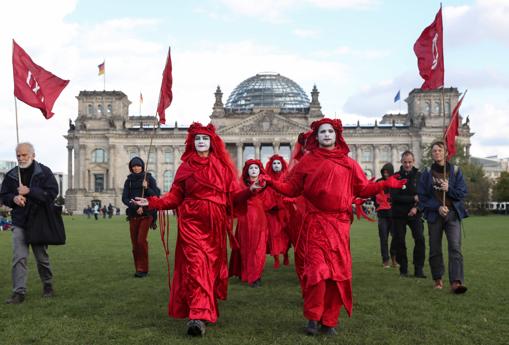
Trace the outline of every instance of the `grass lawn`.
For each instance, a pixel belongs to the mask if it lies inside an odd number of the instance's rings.
[[[150,275],[145,279],[134,279],[128,225],[122,217],[96,221],[79,216],[66,217],[68,245],[50,247],[49,252],[53,268],[56,297],[49,299],[41,298],[41,288],[32,253],[29,259],[28,295],[25,303],[15,306],[2,303],[11,294],[11,232],[0,232],[0,344],[12,345],[23,344],[191,344],[333,344],[509,344],[509,338],[509,216],[471,217],[464,222],[465,232],[463,239],[466,284],[470,290],[463,296],[452,295],[447,289],[440,291],[433,290],[428,264],[424,269],[429,279],[400,278],[397,269],[383,269],[381,265],[376,224],[363,221],[355,221],[350,235],[353,260],[354,309],[352,318],[348,318],[343,310],[340,319],[339,334],[333,338],[319,337],[313,338],[303,335],[302,301],[293,266],[273,270],[271,257],[267,260],[262,289],[252,289],[235,279],[231,279],[228,300],[220,303],[221,316],[217,324],[209,326],[205,339],[192,339],[186,336],[186,321],[169,319],[166,313],[168,293],[165,261],[158,231],[150,231]],[[407,234],[407,247],[413,248],[411,235]],[[176,226],[172,227],[172,255]]]

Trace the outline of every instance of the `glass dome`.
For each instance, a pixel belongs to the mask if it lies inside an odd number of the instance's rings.
[[[230,95],[225,106],[225,111],[236,112],[249,112],[254,108],[271,107],[280,107],[282,112],[304,112],[308,111],[310,102],[308,97],[301,87],[292,80],[277,73],[260,73],[245,80],[236,87]]]

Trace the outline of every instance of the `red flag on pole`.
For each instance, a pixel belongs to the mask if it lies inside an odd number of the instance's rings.
[[[69,82],[69,80],[63,80],[59,78],[33,62],[29,55],[13,40],[13,66],[14,88],[14,95],[21,101],[33,107],[40,109],[46,119],[50,119],[53,115],[52,108],[59,95]]]
[[[452,113],[449,125],[446,130],[444,134],[444,141],[446,145],[447,151],[447,160],[453,157],[456,153],[456,138],[459,133],[460,120],[459,115],[459,110],[466,92],[466,90],[461,99],[459,100]]]
[[[164,69],[163,74],[160,92],[159,98],[159,102],[157,108],[157,113],[159,116],[159,122],[164,125],[166,121],[165,118],[165,111],[170,105],[172,101],[173,96],[172,91],[172,65],[170,51],[169,47],[166,64]]]
[[[425,28],[418,39],[415,43],[413,48],[418,60],[418,64],[419,72],[424,81],[423,85],[421,87],[422,90],[432,90],[444,86],[444,71],[443,48],[442,8],[440,8],[432,24]]]

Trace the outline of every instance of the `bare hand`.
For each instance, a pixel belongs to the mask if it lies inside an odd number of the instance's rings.
[[[26,204],[26,198],[24,196],[20,195],[16,195],[13,199],[14,203],[17,205],[21,207],[24,207]]]
[[[449,211],[447,206],[440,206],[438,212],[439,210],[440,217],[441,215],[444,219],[447,216]]]
[[[138,215],[142,215],[143,213],[143,207],[139,207],[136,212],[137,212]]]
[[[135,199],[131,199],[130,202],[138,206],[148,206],[148,200],[146,198],[136,197]]]
[[[21,186],[17,188],[18,192],[18,194],[23,196],[29,194],[30,190],[30,188],[28,188],[28,187],[24,185],[19,185]]]
[[[448,180],[443,180],[441,183],[441,189],[446,192],[448,191]]]
[[[257,191],[262,189],[264,187],[260,186],[259,181],[257,178],[254,183],[250,186],[250,191],[253,193],[257,192]]]
[[[144,189],[147,189],[148,188],[148,184],[147,180],[143,180],[143,181],[142,185]]]
[[[411,208],[408,214],[408,216],[412,217],[416,215],[417,213],[417,209],[418,208],[414,207],[412,208]]]

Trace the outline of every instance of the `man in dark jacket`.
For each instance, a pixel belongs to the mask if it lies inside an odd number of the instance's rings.
[[[442,277],[444,273],[444,265],[442,251],[442,236],[445,231],[448,243],[448,264],[449,278],[452,292],[459,294],[464,293],[467,289],[463,284],[464,280],[463,259],[461,248],[461,220],[468,216],[464,207],[463,201],[467,193],[466,185],[461,170],[446,161],[444,143],[440,141],[432,145],[432,156],[434,163],[424,171],[420,179],[418,189],[420,207],[423,211],[428,224],[430,247],[429,261],[435,289],[443,289]],[[446,170],[444,175],[444,165]]]
[[[391,267],[390,259],[392,259],[392,267],[397,267],[396,258],[396,243],[394,233],[391,207],[390,194],[390,190],[382,190],[373,198],[377,213],[379,235],[381,252],[383,267],[387,268]],[[385,180],[394,174],[394,169],[392,163],[386,163],[381,170],[381,178],[375,182]],[[389,251],[388,244],[389,233],[392,237]]]
[[[13,257],[12,264],[13,290],[12,296],[6,300],[6,304],[19,304],[23,302],[26,294],[28,246],[25,242],[25,227],[27,222],[29,206],[34,202],[52,204],[58,194],[58,184],[51,170],[35,160],[35,151],[33,145],[29,143],[19,143],[16,148],[18,166],[10,170],[6,175],[1,187],[0,196],[3,204],[12,208]],[[41,280],[43,284],[43,297],[53,297],[52,273],[46,245],[31,245]]]
[[[138,206],[129,202],[136,197],[141,197],[160,196],[160,191],[155,180],[150,173],[145,173],[145,165],[143,161],[140,157],[133,157],[128,165],[131,172],[125,181],[122,198],[123,203],[128,206],[127,213],[129,220],[133,255],[135,267],[135,277],[142,278],[148,274],[149,265],[148,260],[148,244],[147,240],[148,230],[154,220],[153,214],[145,207]]]
[[[404,151],[401,157],[400,178],[408,180],[403,190],[391,190],[392,210],[397,246],[397,252],[396,259],[400,266],[400,276],[408,276],[408,263],[405,237],[406,237],[407,224],[410,227],[414,241],[413,260],[415,277],[422,278],[427,278],[424,274],[423,269],[425,258],[425,241],[423,231],[423,223],[421,219],[421,213],[418,208],[418,202],[417,187],[421,173],[414,166],[414,154],[410,151]]]

